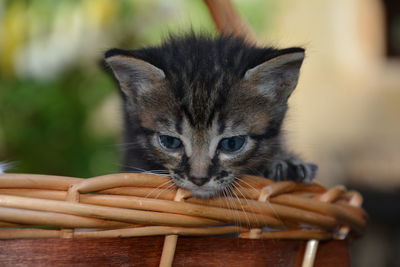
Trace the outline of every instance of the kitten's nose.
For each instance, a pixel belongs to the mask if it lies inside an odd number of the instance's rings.
[[[190,181],[195,184],[199,186],[201,186],[205,184],[205,183],[209,181],[210,180],[206,177],[190,177]]]

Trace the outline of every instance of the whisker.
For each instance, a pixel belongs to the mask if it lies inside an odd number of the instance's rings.
[[[172,185],[174,185],[171,180],[167,180],[169,181],[166,181],[162,183],[156,187],[145,196],[145,198],[148,198],[152,193],[158,189],[159,189],[168,184],[168,183],[172,183],[166,188],[168,188]]]
[[[235,178],[237,179],[237,181],[243,182],[245,184],[250,187],[250,189],[258,192],[258,189],[253,186],[244,180],[239,177]]]
[[[241,195],[242,195],[246,202],[249,206],[249,207],[250,209],[250,205],[249,205],[250,201],[254,201],[255,200],[250,200],[247,198],[245,196],[240,189],[241,188],[245,189],[244,188],[244,187],[235,180],[235,182],[237,186],[236,188]],[[259,212],[259,214],[263,214],[262,213],[261,207],[253,207],[252,209],[251,207],[251,212],[255,213]],[[259,223],[257,216],[256,219],[257,223]],[[262,244],[265,249],[265,243],[262,243]],[[263,227],[262,226],[261,231],[263,231]]]
[[[280,217],[278,213],[273,207],[268,199],[266,199],[268,200],[264,202],[268,205],[270,206],[268,207],[270,207],[272,211],[275,216],[282,224],[283,225],[287,228],[285,223],[284,222]],[[255,188],[248,183],[241,179],[239,180],[250,186],[254,188],[255,190]]]
[[[176,186],[174,185],[176,184],[172,184],[170,185],[159,192],[154,199],[158,199],[164,192],[168,191],[172,191],[173,189],[172,187]]]
[[[125,150],[131,148],[136,148],[141,147],[141,143],[138,141],[135,141],[131,142],[126,142],[113,144],[114,147],[118,147],[120,149]]]
[[[235,216],[233,212],[233,210],[229,202],[229,200],[227,192],[227,188],[224,188],[223,192],[222,190],[224,197],[225,198],[223,198],[227,206],[227,208],[230,212],[233,218],[235,218]],[[236,221],[234,219],[234,225],[238,225]]]
[[[232,190],[232,192],[236,198],[241,209],[245,215],[247,220],[247,224],[248,228],[251,228],[251,224],[249,216],[243,206],[241,201],[240,200],[238,196],[235,192],[235,190]],[[237,189],[234,183],[232,184],[233,188],[233,189]]]
[[[250,202],[248,198],[247,199],[245,195],[244,195],[240,189],[245,187],[241,186],[235,179],[234,184],[235,182],[235,187],[239,194],[241,194],[243,198],[246,202],[249,208],[252,213],[257,213],[262,214],[261,208],[257,208],[258,212],[255,209],[255,207],[250,208],[251,206],[250,207]],[[257,223],[259,224],[258,218],[256,216]]]
[[[146,170],[144,169],[132,166],[120,164],[117,164],[121,167],[132,169],[136,171],[137,172],[145,172]]]
[[[144,174],[149,174],[153,175],[162,176],[170,177],[172,176],[168,173],[170,172],[163,173],[165,172],[157,172],[147,171],[145,172],[141,172]]]
[[[232,187],[231,183],[227,188],[227,192],[229,196],[228,199],[228,203],[229,201],[232,205],[231,208],[234,218],[236,215],[237,221],[237,223],[239,227],[242,227],[242,223],[240,219],[238,210],[234,208],[234,203],[232,201],[233,197],[232,193],[232,189],[231,185]]]
[[[149,170],[146,172],[169,172],[167,170],[161,169],[159,170]]]
[[[146,170],[141,168],[130,166],[120,164],[120,167],[128,168],[136,170],[134,171],[129,171],[129,173],[140,173],[149,174],[160,175],[164,176],[171,177],[168,170]]]

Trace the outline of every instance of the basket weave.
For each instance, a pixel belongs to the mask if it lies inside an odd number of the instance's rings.
[[[348,191],[340,185],[329,190],[315,183],[310,185],[291,182],[275,182],[261,177],[245,176],[240,178],[229,196],[205,200],[191,197],[189,193],[181,189],[176,190],[169,178],[154,174],[121,173],[86,179],[56,176],[25,174],[0,174],[0,239],[15,238],[97,237],[121,237],[177,234],[182,235],[216,235],[234,233],[241,233],[239,237],[252,238],[322,239],[344,239],[351,229],[356,233],[360,233],[366,224],[366,214],[360,207],[363,198],[356,192]],[[39,225],[43,229],[32,228]]]
[[[303,260],[302,266],[313,266],[319,239],[345,239],[349,232],[360,234],[366,224],[366,213],[361,209],[362,199],[359,193],[346,190],[342,185],[327,189],[316,183],[309,185],[291,182],[274,182],[264,178],[252,176],[244,176],[237,179],[232,190],[227,191],[224,197],[209,199],[198,199],[191,197],[190,193],[182,189],[176,189],[170,179],[159,175],[138,173],[120,173],[85,179],[57,176],[26,174],[0,174],[0,239],[36,238],[129,237],[165,235],[165,240],[160,262],[161,267],[172,266],[178,235],[222,235],[236,233],[242,238],[259,238],[301,239],[308,240]]]

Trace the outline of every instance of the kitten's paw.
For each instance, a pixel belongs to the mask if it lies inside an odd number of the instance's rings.
[[[276,181],[293,181],[298,182],[311,183],[314,177],[316,176],[318,168],[316,164],[310,163],[306,163],[298,159],[290,159],[288,160],[278,160],[273,163],[269,172],[268,178],[270,178]]]

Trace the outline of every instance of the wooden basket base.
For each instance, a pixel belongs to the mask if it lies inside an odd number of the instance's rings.
[[[158,266],[165,237],[157,237],[111,238],[87,239],[38,239],[16,240],[0,240],[0,266],[7,266],[145,266]],[[301,266],[305,248],[307,241],[269,240],[255,240],[221,237],[180,237],[178,241],[173,266],[234,266]],[[327,267],[332,266],[350,266],[350,258],[348,250],[348,241],[334,241],[321,241],[314,266]]]

